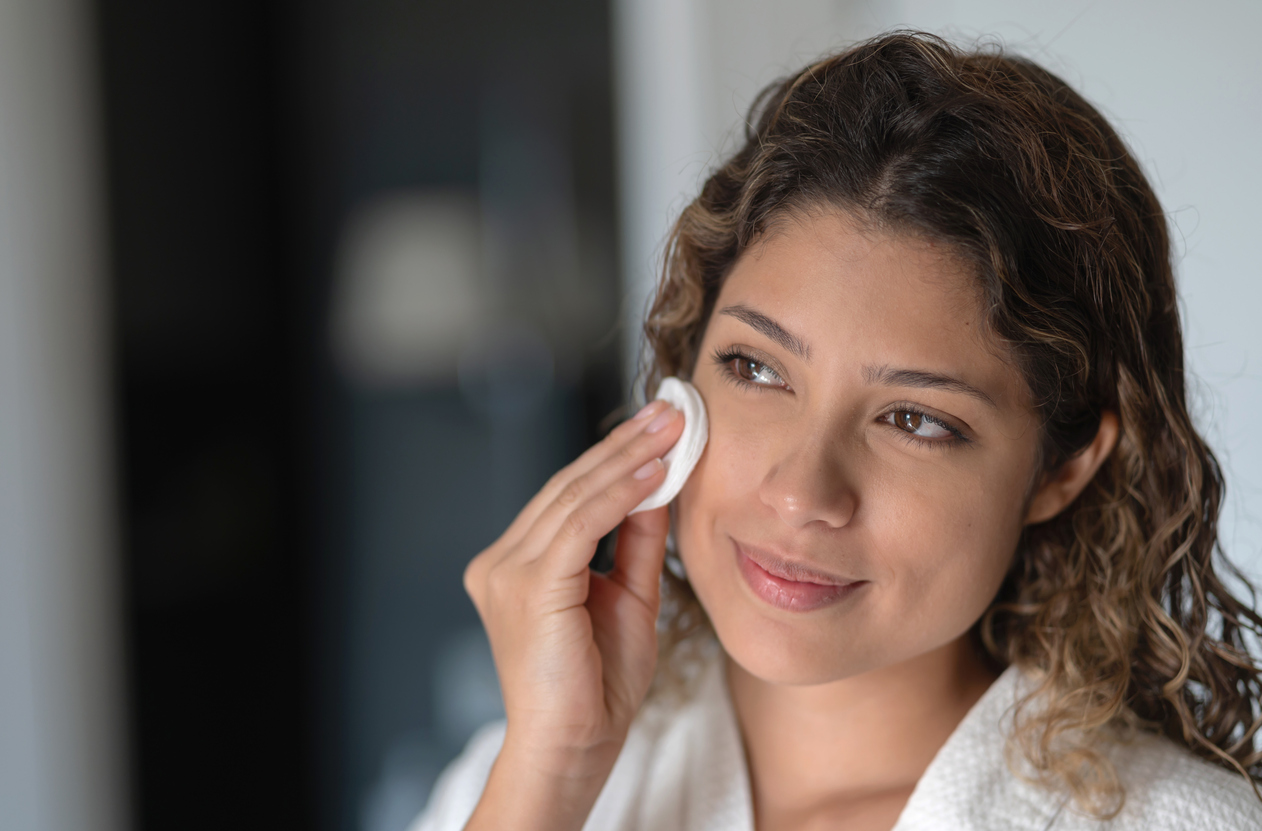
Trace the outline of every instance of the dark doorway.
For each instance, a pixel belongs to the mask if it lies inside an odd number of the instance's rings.
[[[609,14],[606,4],[571,0],[396,3],[387,0],[194,4],[104,0],[97,6],[104,91],[116,346],[116,377],[136,815],[142,831],[233,827],[395,831],[420,806],[432,777],[497,705],[476,618],[459,585],[464,562],[494,537],[546,476],[581,450],[620,402]],[[411,250],[424,270],[425,245],[448,224],[470,228],[481,288],[449,351],[427,360],[407,324],[437,310],[423,304],[394,340],[375,338],[373,321],[392,310],[365,275],[388,253]]]

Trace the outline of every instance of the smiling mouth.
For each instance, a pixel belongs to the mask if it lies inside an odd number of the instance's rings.
[[[867,581],[849,581],[776,558],[767,552],[743,545],[733,539],[732,541],[739,568],[747,584],[756,596],[773,607],[784,610],[804,612],[819,609],[841,601],[865,585]]]

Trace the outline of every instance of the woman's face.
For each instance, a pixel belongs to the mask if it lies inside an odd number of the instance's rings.
[[[1036,464],[1037,424],[1021,376],[984,337],[978,293],[966,268],[933,242],[860,229],[844,212],[817,211],[788,218],[736,262],[717,299],[692,379],[708,406],[710,436],[706,451],[679,498],[677,536],[687,575],[729,655],[750,674],[775,683],[812,684],[837,680],[920,656],[963,635],[989,606],[1013,557]]]

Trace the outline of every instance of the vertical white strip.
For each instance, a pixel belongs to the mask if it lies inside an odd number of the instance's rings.
[[[628,376],[633,378],[641,357],[641,323],[661,266],[664,242],[674,218],[696,194],[710,169],[736,148],[743,134],[745,111],[757,92],[767,83],[852,39],[859,0],[664,0],[614,0],[614,36],[623,263],[623,315]]]
[[[0,824],[7,829],[120,831],[128,824],[118,599],[109,457],[108,366],[97,119],[91,20],[82,0],[3,0],[0,4]]]
[[[701,0],[614,0],[614,38],[623,272],[623,301],[622,318],[628,379],[634,379],[642,352],[641,323],[660,269],[662,246],[670,223],[696,189],[710,160],[704,135],[708,84],[705,77],[707,54]]]

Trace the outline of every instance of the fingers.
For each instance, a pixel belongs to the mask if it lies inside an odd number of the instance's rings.
[[[684,421],[678,410],[671,408],[660,414],[649,427],[626,443],[602,463],[568,483],[538,517],[520,547],[525,552],[554,552],[558,567],[567,572],[586,567],[591,550],[602,537],[620,524],[630,511],[653,491],[663,481],[665,469],[660,459],[679,438]]]
[[[575,460],[552,476],[540,491],[527,504],[502,536],[499,542],[509,547],[517,544],[526,534],[546,508],[553,503],[569,484],[606,461],[651,424],[654,418],[670,406],[666,401],[657,400],[649,403],[632,417],[616,427],[603,439],[595,444]]]
[[[666,538],[669,530],[669,511],[666,506],[626,517],[620,526],[615,553],[614,567],[608,576],[610,580],[623,586],[632,594],[641,600],[655,615],[660,594],[660,576],[664,558]]]
[[[668,515],[665,509],[626,516],[666,478],[662,456],[676,443],[684,427],[682,412],[660,402],[620,428],[552,479],[522,512],[506,534],[475,557],[465,571],[465,585],[486,627],[503,689],[506,711],[519,736],[547,737],[539,747],[566,751],[618,745],[651,680],[656,657],[656,614],[659,603],[655,581],[663,556]],[[611,578],[591,573],[587,565],[601,537],[625,521]]]
[[[523,564],[549,557],[549,571],[555,576],[584,574],[598,541],[621,522],[633,508],[661,484],[665,471],[660,459],[678,439],[683,429],[683,415],[665,402],[654,402],[554,477],[524,509],[503,536],[469,562],[464,575],[465,589],[481,613],[485,604],[486,581],[493,570],[512,561]]]

